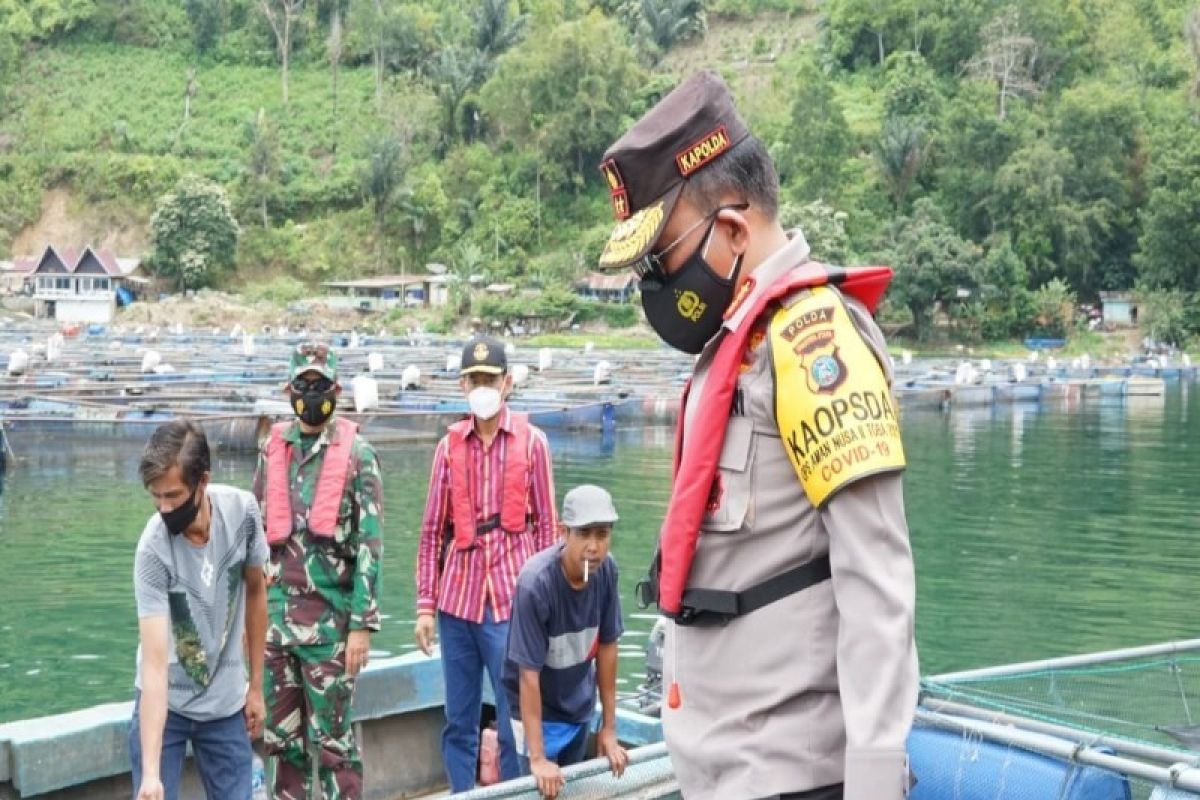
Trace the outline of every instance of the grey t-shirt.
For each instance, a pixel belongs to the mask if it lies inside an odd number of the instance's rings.
[[[228,717],[243,708],[247,682],[243,659],[243,635],[245,627],[245,567],[262,567],[269,554],[257,501],[251,493],[233,487],[213,484],[206,489],[212,510],[209,542],[198,548],[181,535],[171,536],[157,513],[149,519],[139,541],[134,565],[134,586],[139,618],[166,616],[169,622],[168,668],[168,709],[198,722]],[[137,656],[137,689],[142,689],[142,655],[140,645]]]

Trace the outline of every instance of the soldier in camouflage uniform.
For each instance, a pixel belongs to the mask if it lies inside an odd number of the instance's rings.
[[[277,757],[271,796],[277,800],[302,800],[312,797],[310,747],[318,753],[318,774],[325,800],[357,800],[362,797],[363,767],[352,731],[351,706],[355,677],[368,661],[370,631],[379,631],[378,584],[382,550],[382,479],[376,454],[354,424],[334,415],[338,393],[336,355],[323,345],[302,345],[292,354],[286,390],[298,420],[275,425],[260,453],[253,489],[262,505],[272,551],[267,570],[269,623],[266,656],[266,752]]]

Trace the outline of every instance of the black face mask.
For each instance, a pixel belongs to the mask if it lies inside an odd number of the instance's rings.
[[[724,314],[732,299],[741,264],[740,257],[729,279],[720,277],[707,262],[703,254],[712,232],[711,228],[698,247],[679,269],[662,281],[651,277],[643,278],[640,284],[641,300],[648,321],[657,334],[669,345],[688,354],[698,354],[721,328]]]
[[[199,502],[197,502],[198,488],[179,506],[171,511],[159,512],[163,522],[169,532],[173,535],[180,535],[191,525],[198,515],[200,508]]]
[[[336,388],[330,388],[322,391],[311,388],[303,392],[298,392],[295,388],[289,387],[289,393],[292,407],[297,416],[305,423],[313,427],[323,425],[332,415],[336,407]]]

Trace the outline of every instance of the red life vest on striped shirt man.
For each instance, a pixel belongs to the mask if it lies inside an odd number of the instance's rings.
[[[509,533],[524,533],[528,524],[528,494],[532,439],[528,416],[510,411],[511,436],[502,446],[506,447],[501,478],[503,482],[499,527]],[[469,450],[467,446],[467,436],[473,428],[473,419],[469,418],[450,425],[448,454],[450,467],[452,515],[455,547],[460,550],[468,549],[474,542],[478,525],[469,472]],[[497,438],[493,446],[501,444]]]

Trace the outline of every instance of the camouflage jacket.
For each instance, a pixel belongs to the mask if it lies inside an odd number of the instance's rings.
[[[268,643],[290,645],[322,644],[344,640],[350,629],[380,630],[378,603],[379,577],[383,545],[383,507],[381,470],[373,447],[361,436],[357,436],[351,454],[351,471],[343,496],[333,541],[309,536],[305,520],[314,497],[326,447],[337,428],[331,420],[316,438],[302,437],[298,421],[282,436],[291,446],[293,455],[289,471],[292,514],[295,521],[291,535],[283,545],[272,547],[268,566]],[[266,516],[266,459],[265,444],[260,454],[252,488]]]

